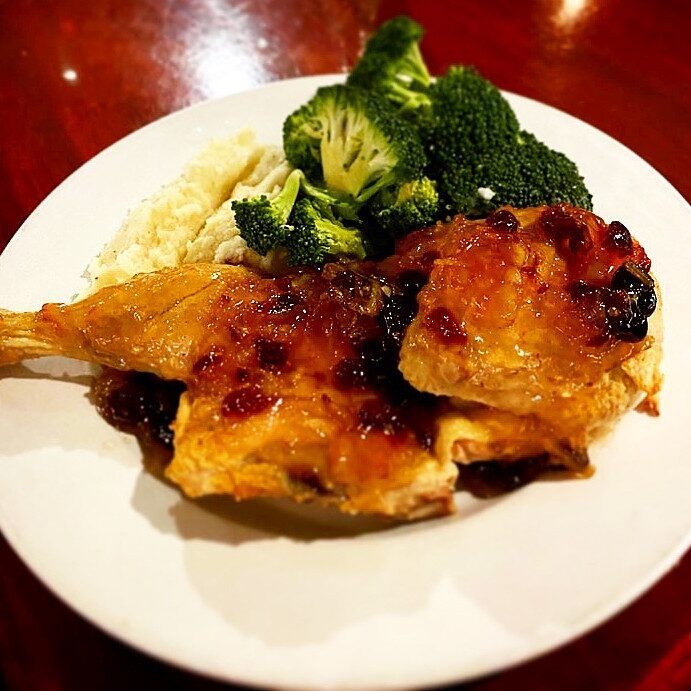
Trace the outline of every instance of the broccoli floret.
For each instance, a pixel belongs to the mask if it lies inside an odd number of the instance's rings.
[[[295,266],[299,265],[322,266],[329,256],[346,255],[361,259],[367,255],[362,234],[359,229],[345,226],[328,209],[312,199],[302,198],[295,205],[291,219],[293,230],[288,234],[286,242],[289,263]]]
[[[498,205],[509,205],[519,208],[564,202],[586,209],[592,210],[592,198],[576,165],[562,153],[552,150],[533,135],[527,132],[521,132],[516,138],[516,147],[506,151],[499,150],[488,155],[478,171],[480,187],[491,189],[495,194],[490,201],[495,209]]]
[[[284,124],[283,139],[286,156],[292,165],[303,170],[309,181],[322,184],[331,191],[349,196],[357,204],[361,204],[386,186],[417,177],[421,174],[426,162],[423,147],[416,129],[398,114],[388,102],[372,93],[342,84],[320,88],[312,99],[288,117]]]
[[[275,197],[270,200],[264,195],[233,201],[231,205],[234,212],[236,225],[242,237],[250,248],[263,255],[267,254],[270,250],[277,246],[284,245],[286,236],[291,230],[288,221],[299,192],[303,175],[300,170],[294,170],[288,177],[281,192]]]
[[[519,208],[564,202],[587,209],[592,209],[592,198],[575,164],[563,154],[552,150],[529,133],[521,131],[514,139],[512,144],[499,147],[484,154],[467,165],[460,164],[447,170],[440,180],[440,186],[447,201],[447,208],[453,213],[461,212],[467,215],[484,215],[501,206],[508,205]]]
[[[276,197],[270,200],[264,195],[232,202],[237,227],[250,248],[264,255],[278,247],[288,248],[289,258],[294,263],[316,265],[322,264],[327,254],[342,253],[362,257],[364,251],[359,230],[347,228],[340,219],[357,220],[357,208],[352,201],[309,183],[301,170],[296,169],[288,177],[283,189]]]
[[[519,131],[519,124],[513,110],[497,88],[478,74],[472,67],[453,66],[429,88],[432,104],[426,129],[428,150],[430,160],[429,175],[436,180],[449,167],[455,168],[461,160],[473,158],[513,140]]]
[[[303,173],[301,184],[301,189],[300,196],[308,198],[317,203],[320,208],[327,209],[329,214],[334,216],[342,220],[351,221],[358,223],[360,219],[359,211],[361,207],[350,196],[339,192],[322,188],[309,182]]]
[[[419,46],[423,33],[422,27],[408,17],[400,16],[385,23],[369,39],[362,55],[347,80],[347,84],[365,89],[379,91],[402,111],[413,111],[430,105],[430,99],[427,90],[431,80],[430,75],[422,57]]]
[[[592,208],[591,197],[574,163],[562,154],[552,150],[529,133],[521,131],[515,114],[497,88],[479,75],[473,68],[454,66],[429,89],[432,101],[427,141],[430,163],[426,172],[437,181],[442,208],[447,214],[462,213],[472,216],[481,216],[504,204],[521,208],[543,204],[566,202],[588,209]]]
[[[436,183],[426,176],[402,184],[394,188],[388,188],[374,198],[372,202],[370,211],[375,224],[395,237],[399,237],[414,229],[423,227],[430,224],[436,219],[439,208],[439,197],[436,187]]]

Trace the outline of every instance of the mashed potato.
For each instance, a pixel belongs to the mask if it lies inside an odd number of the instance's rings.
[[[248,249],[238,232],[231,207],[231,200],[262,194],[272,197],[280,191],[291,169],[279,147],[258,143],[254,131],[246,129],[227,139],[211,141],[186,167],[181,175],[131,210],[119,231],[87,269],[87,276],[91,282],[89,292],[127,280],[136,274],[194,262],[246,263],[263,267],[267,260]]]
[[[209,262],[237,264],[242,263],[264,268],[266,258],[249,249],[239,234],[231,206],[233,200],[246,198],[262,194],[271,199],[281,190],[291,169],[280,147],[266,146],[261,157],[249,174],[237,182],[229,198],[205,221],[204,225],[195,239],[187,243],[187,250],[183,263]]]

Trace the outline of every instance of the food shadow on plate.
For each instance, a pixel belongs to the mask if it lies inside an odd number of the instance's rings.
[[[430,542],[457,530],[461,521],[465,530],[471,529],[474,521],[506,498],[478,500],[465,493],[457,495],[459,514],[450,517],[407,523],[375,517],[344,515],[333,509],[278,500],[253,500],[240,502],[222,495],[189,500],[161,476],[161,466],[147,457],[146,468],[139,474],[132,497],[132,506],[159,531],[181,537],[183,565],[190,584],[210,609],[223,616],[230,626],[269,644],[290,647],[316,643],[375,617],[409,617],[428,606],[430,599],[441,597],[437,591],[455,587],[449,580],[455,550],[429,549]],[[255,600],[259,589],[262,593],[262,607],[246,606]],[[411,559],[411,549],[425,558]],[[347,599],[335,594],[349,592]]]
[[[476,520],[501,525],[500,530],[511,532],[511,525],[503,525],[501,503],[514,501],[523,491],[488,500],[477,500],[462,492],[457,493],[458,516],[407,524],[378,518],[348,516],[326,508],[265,500],[238,502],[227,496],[188,499],[162,476],[166,457],[143,447],[135,463],[139,465],[130,503],[157,531],[182,538],[181,556],[189,582],[208,607],[219,613],[231,626],[270,644],[293,647],[343,635],[378,617],[392,618],[392,625],[426,609],[440,599],[460,600],[469,613],[480,608],[490,628],[517,633],[548,624],[561,589],[544,590],[545,579],[522,585],[525,597],[516,600],[515,591],[507,581],[504,598],[491,597],[488,584],[507,577],[524,554],[546,554],[547,544],[528,544],[535,536],[511,536],[509,551],[504,540],[482,555],[484,567],[478,568],[477,558],[459,566],[454,554],[472,554],[464,538],[473,532]],[[29,428],[21,434],[17,453],[46,446],[83,449],[90,445],[83,425],[105,427],[88,398],[92,370],[66,371],[65,361],[33,367],[22,365],[6,369],[0,384],[12,389],[10,377],[23,385],[22,403],[31,406],[37,393],[26,389],[26,384],[48,380],[36,405],[53,411],[66,394],[84,406],[79,425],[74,425],[74,409],[65,412],[72,420],[64,420],[58,407],[54,425],[37,433]],[[272,587],[262,587],[262,608],[245,606],[268,577]],[[572,572],[561,575],[576,586],[586,576]],[[575,549],[573,537],[561,543],[560,550]],[[579,537],[577,530],[562,528],[564,534]],[[131,455],[132,438],[122,434]],[[334,596],[338,592],[352,593],[347,599]],[[533,607],[538,599],[544,604],[540,610]],[[541,582],[540,592],[531,592]],[[286,591],[296,595],[286,600]]]
[[[165,459],[147,449],[142,449],[145,469],[138,477],[132,497],[132,506],[161,532],[175,534],[188,541],[198,540],[236,546],[247,542],[278,539],[287,539],[299,543],[371,536],[383,533],[396,534],[427,530],[436,523],[452,519],[448,517],[414,522],[408,522],[377,516],[343,514],[335,509],[314,504],[299,504],[286,499],[255,499],[238,501],[229,496],[218,495],[195,498],[185,497],[174,484],[167,480],[163,474]],[[475,501],[462,509],[466,518],[491,506],[494,501]]]
[[[336,535],[308,540],[273,536],[271,540],[236,542],[231,550],[223,540],[187,539],[183,548],[184,567],[190,584],[212,611],[223,616],[229,626],[270,646],[297,648],[349,636],[360,627],[380,621],[395,631],[398,625],[445,598],[447,591],[464,591],[463,574],[454,573],[455,551],[431,547],[440,537],[445,542],[461,521],[473,522],[474,516],[466,514],[396,527],[391,530]],[[271,515],[266,506],[257,505],[242,518],[255,521]],[[276,506],[270,508],[277,511],[270,520],[280,522],[283,515]],[[314,537],[320,532],[311,525],[306,533]],[[228,514],[219,511],[215,520],[227,520]],[[240,530],[257,532],[245,522]],[[500,500],[490,500],[481,504],[488,508]],[[229,529],[237,532],[238,523]]]
[[[460,520],[468,522],[504,499],[477,500],[467,496],[460,499],[460,515],[407,524],[375,517],[345,515],[331,509],[312,505],[300,505],[280,500],[252,500],[240,502],[224,495],[190,499],[160,476],[160,470],[147,459],[147,467],[138,476],[132,496],[132,506],[158,531],[180,537],[184,570],[191,586],[213,612],[221,615],[231,626],[272,645],[291,647],[316,643],[374,616],[408,616],[425,607],[447,569],[446,561],[452,557],[435,549],[422,559],[410,559],[410,539],[421,545],[434,538],[437,529],[445,533]],[[246,606],[255,601],[259,590],[267,606]],[[327,597],[328,593],[349,592],[349,597]]]
[[[170,512],[177,530],[185,536],[182,557],[187,580],[211,611],[222,616],[231,629],[269,645],[293,649],[332,641],[338,645],[359,639],[358,631],[387,630],[393,640],[410,635],[410,621],[422,618],[432,619],[439,630],[456,632],[462,619],[477,621],[478,629],[474,650],[494,654],[496,641],[509,641],[518,636],[552,636],[566,621],[577,623],[583,615],[582,602],[577,596],[565,603],[565,593],[577,593],[607,566],[590,560],[584,545],[588,537],[577,533],[572,515],[555,519],[556,502],[526,497],[550,488],[533,486],[511,495],[485,500],[459,495],[460,512],[455,516],[356,534],[339,534],[308,524],[315,516],[306,512],[307,525],[287,528],[294,520],[283,521],[282,508],[256,503],[236,505],[213,501],[194,505],[174,504]],[[535,504],[536,529],[517,534],[511,516],[529,510]],[[554,563],[570,565],[568,569],[554,574]],[[584,555],[574,564],[573,553]],[[481,546],[477,536],[485,536]]]
[[[2,414],[0,421],[0,455],[9,458],[37,450],[55,447],[67,451],[92,449],[96,440],[101,440],[102,421],[96,416],[88,415],[90,404],[88,398],[94,370],[90,365],[57,357],[52,357],[3,367],[0,371],[0,407]],[[81,419],[79,424],[74,424],[77,416]],[[119,458],[118,449],[112,452]]]
[[[562,574],[552,588],[545,589],[544,580],[521,585],[527,597],[517,599],[511,576],[525,551],[537,555],[549,553],[542,534],[513,535],[511,522],[502,520],[501,503],[521,500],[522,491],[480,500],[463,491],[456,494],[458,514],[445,518],[407,523],[362,516],[348,516],[327,508],[274,500],[238,501],[223,495],[190,500],[159,476],[161,471],[147,461],[147,470],[140,474],[133,497],[133,506],[159,530],[182,537],[182,556],[187,579],[209,608],[223,616],[230,626],[271,645],[293,648],[339,637],[380,618],[390,620],[391,627],[421,613],[440,609],[445,618],[447,600],[474,617],[480,617],[488,643],[495,635],[509,637],[551,628],[552,610],[566,580],[578,585],[578,574]],[[478,554],[472,538],[477,520],[493,524],[492,532],[500,539]],[[497,598],[492,585],[498,580],[506,580],[505,596]],[[536,573],[551,561],[537,556],[532,559]],[[247,606],[257,598],[257,589],[261,589],[262,607]],[[476,557],[458,562],[458,553]],[[558,549],[570,551],[568,539]],[[161,500],[162,489],[169,493]]]
[[[41,361],[33,361],[29,363],[19,363],[3,367],[0,371],[0,380],[6,379],[27,380],[44,380],[49,379],[82,385],[86,387],[90,386],[93,376],[93,367],[84,363],[78,363],[59,357],[47,358]]]

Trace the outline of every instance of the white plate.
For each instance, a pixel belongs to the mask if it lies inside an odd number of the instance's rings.
[[[16,551],[54,592],[87,618],[115,636],[167,661],[227,680],[273,686],[354,688],[417,686],[470,678],[534,656],[570,639],[609,617],[648,587],[682,555],[691,537],[691,463],[688,456],[691,324],[688,317],[691,209],[665,180],[631,151],[581,121],[523,97],[509,96],[523,125],[577,161],[595,197],[596,212],[625,222],[648,249],[664,291],[666,381],[659,420],[630,413],[609,440],[593,451],[597,474],[588,481],[538,483],[498,500],[480,501],[460,495],[458,516],[375,531],[378,524],[315,510],[260,504],[235,505],[227,499],[190,502],[143,470],[137,442],[105,425],[87,399],[89,367],[57,359],[20,366],[0,374],[0,525]],[[173,177],[210,137],[226,135],[249,122],[263,139],[279,142],[283,117],[335,76],[292,80],[202,104],[164,118],[118,142],[74,173],[33,212],[0,259],[0,306],[33,310],[47,300],[68,300],[81,286],[82,269],[116,230],[129,208]]]

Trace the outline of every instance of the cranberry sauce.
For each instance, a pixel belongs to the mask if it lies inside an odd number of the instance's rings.
[[[433,437],[434,415],[440,400],[429,394],[421,393],[409,385],[398,369],[399,354],[406,328],[413,320],[417,312],[417,294],[427,281],[427,272],[409,269],[386,278],[386,290],[379,311],[374,315],[368,329],[352,339],[354,354],[339,361],[333,369],[333,381],[337,389],[347,392],[370,391],[377,396],[363,402],[357,412],[358,428],[363,437],[377,431],[391,437],[412,432],[420,445],[427,449],[431,447]],[[363,290],[353,286],[353,280],[336,276],[335,285],[348,285],[350,290]],[[368,282],[377,281],[375,277],[367,277]]]
[[[548,455],[512,461],[483,461],[459,465],[458,487],[469,492],[478,498],[491,498],[517,489],[536,480],[548,470],[552,469]]]
[[[610,337],[627,342],[639,342],[647,335],[649,318],[656,308],[657,300],[654,281],[649,274],[651,263],[643,249],[632,237],[628,229],[619,220],[606,225],[598,219],[593,223],[588,224],[567,207],[560,205],[545,210],[538,221],[547,238],[552,238],[565,257],[574,280],[570,290],[573,299],[582,304],[591,321],[599,326],[601,339],[593,338],[593,344]]]
[[[467,334],[462,324],[459,323],[450,309],[441,306],[433,309],[429,315],[425,318],[425,325],[442,343],[462,345],[467,342]]]
[[[186,387],[180,382],[163,380],[152,374],[136,372],[124,372],[105,368],[93,382],[91,394],[98,411],[108,423],[120,430],[140,435],[147,441],[160,444],[167,448],[172,448],[173,440],[173,432],[170,427],[176,416],[180,396]]]
[[[221,408],[222,414],[228,418],[240,418],[252,416],[264,411],[272,406],[275,401],[273,398],[264,394],[259,386],[254,384],[251,384],[234,390],[227,394],[223,400]]]

